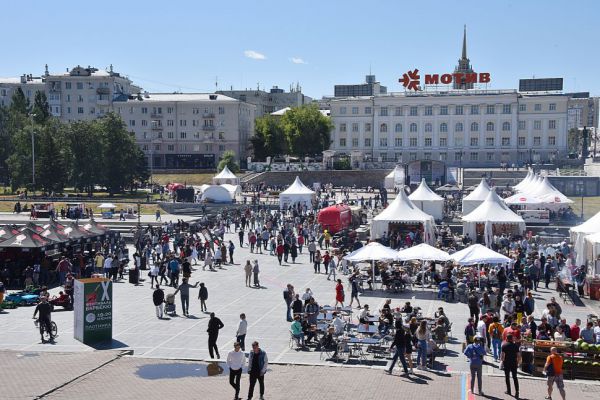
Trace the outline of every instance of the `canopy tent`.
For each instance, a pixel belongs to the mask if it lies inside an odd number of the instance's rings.
[[[16,226],[12,225],[2,225],[4,226],[0,226],[0,240],[5,240],[11,237],[20,232],[18,228]]]
[[[279,194],[280,206],[281,209],[284,209],[292,205],[298,204],[305,205],[310,208],[312,207],[312,202],[315,192],[310,189],[304,185],[301,181],[297,175],[295,181],[284,191]]]
[[[525,178],[513,187],[514,190],[518,192],[524,190],[531,181],[531,180],[534,176],[533,170],[529,169]]]
[[[57,242],[63,242],[68,240],[68,237],[63,230],[60,230],[53,226],[54,225],[50,225],[40,233],[40,237],[41,236],[46,239]]]
[[[491,190],[485,178],[482,178],[481,182],[475,189],[475,190],[462,199],[462,211],[463,215],[467,215],[478,207],[487,197]]]
[[[240,185],[226,184],[221,184],[220,186],[226,189],[231,195],[232,199],[233,199],[239,194],[241,194],[241,187]]]
[[[585,259],[590,260],[597,260],[600,253],[600,233],[593,233],[585,237],[586,248]],[[592,266],[592,275],[596,276],[600,275],[600,263],[594,263]],[[576,265],[586,265],[586,263],[584,262]]]
[[[435,222],[433,217],[420,209],[409,199],[402,188],[392,203],[372,220],[370,233],[372,239],[381,238],[385,233],[390,231],[390,224],[423,224],[423,242],[432,244],[435,240],[434,231],[434,226]]]
[[[226,188],[221,185],[211,185],[202,192],[202,201],[206,201],[212,203],[232,203],[234,195]]]
[[[460,191],[460,188],[458,186],[450,184],[446,184],[436,189],[436,191],[441,192],[455,192]]]
[[[571,240],[574,244],[574,250],[576,254],[576,265],[579,266],[585,264],[586,258],[586,249],[587,247],[585,239],[586,236],[591,234],[600,232],[600,212],[599,212],[583,223],[570,229],[570,234]]]
[[[402,166],[396,166],[384,179],[384,187],[389,190],[391,190],[397,187],[403,186],[405,178],[404,169]]]
[[[63,224],[58,223],[56,220],[50,219],[47,224],[42,225],[43,228],[47,230],[48,226],[53,226],[57,229],[62,230],[64,230],[66,226],[67,225]]]
[[[100,209],[115,209],[118,207],[112,203],[102,203],[97,207]]]
[[[517,193],[513,195],[504,199],[505,204],[510,205],[535,206],[539,206],[544,202],[536,196],[525,193]]]
[[[94,220],[90,220],[89,222],[83,225],[83,227],[85,230],[90,232],[99,236],[106,234],[110,231],[109,230],[106,226],[99,224],[95,221]]]
[[[496,233],[511,233],[522,234],[526,228],[525,223],[522,217],[516,214],[506,206],[493,189],[488,194],[485,200],[474,210],[470,213],[462,217],[463,225],[463,234],[468,234],[472,238],[476,238],[478,231],[485,236],[492,236]],[[486,224],[489,225],[486,230]]]
[[[0,248],[24,248],[22,249],[41,248],[47,246],[54,243],[48,239],[42,237],[36,232],[28,228],[26,228],[16,234],[5,240],[0,243]]]
[[[179,189],[185,188],[185,185],[180,183],[168,183],[166,186],[167,190],[171,192],[173,192]],[[101,206],[100,208],[102,208]]]
[[[19,229],[21,231],[25,229],[30,229],[35,232],[38,233],[40,233],[45,229],[41,226],[37,225],[31,221],[29,221],[25,226]]]
[[[86,238],[90,236],[96,236],[88,232],[77,224],[75,223],[71,223],[73,224],[67,224],[63,230],[64,233],[67,238],[71,240],[77,240],[82,238]]]
[[[367,261],[371,262],[371,265],[373,277],[373,284],[375,279],[375,261],[391,261],[397,259],[398,252],[377,242],[371,242],[364,246],[363,246],[347,255],[343,258],[350,262],[356,262]]]
[[[397,259],[401,261],[419,260],[426,261],[446,261],[450,259],[450,255],[446,252],[430,245],[425,243],[421,243],[421,244],[414,246],[401,250],[397,254]]]
[[[534,191],[525,191],[525,193],[530,193],[534,195],[539,198],[546,206],[550,205],[551,206],[565,207],[569,204],[574,202],[568,198],[557,189],[549,182],[548,177],[544,177],[538,185],[536,186]]]
[[[494,251],[480,244],[474,244],[470,246],[451,255],[450,254],[450,259],[461,265],[491,264],[501,264],[511,262],[510,258]]]
[[[443,217],[444,199],[432,191],[428,186],[424,178],[423,178],[417,189],[411,194],[408,197],[417,207],[426,213],[434,217],[435,220],[441,220]]]
[[[221,172],[212,178],[212,181],[214,185],[226,184],[233,185],[239,185],[240,181],[240,180],[235,174],[231,172],[227,166],[225,166]]]

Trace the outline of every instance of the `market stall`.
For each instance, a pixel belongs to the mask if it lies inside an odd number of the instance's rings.
[[[416,190],[407,197],[420,209],[426,213],[434,217],[435,220],[442,220],[443,216],[444,203],[444,199],[431,190],[427,184],[424,177]]]
[[[576,265],[580,266],[586,264],[587,244],[585,237],[591,234],[600,232],[600,212],[599,212],[583,223],[574,227],[569,230],[570,234],[571,242],[574,243],[574,249],[576,256]]]
[[[212,178],[212,184],[217,185],[227,184],[236,186],[240,184],[240,179],[234,174],[230,170],[226,165],[221,172]]]
[[[98,207],[101,211],[102,218],[108,219],[112,219],[116,209],[116,206],[112,203],[103,203],[98,206]]]
[[[54,204],[52,203],[33,203],[32,206],[36,213],[36,217],[39,218],[49,218],[51,213],[54,209]]]
[[[384,187],[388,190],[392,190],[398,187],[404,186],[405,180],[405,172],[403,166],[396,166],[384,179]]]
[[[552,347],[556,347],[558,351],[563,357],[564,361],[563,366],[563,375],[565,379],[577,379],[600,380],[600,345],[589,344],[584,342],[581,338],[574,342],[562,342],[547,340],[533,340],[533,346],[534,356],[533,365],[534,369],[532,372],[537,375],[542,375],[545,363]]]
[[[285,209],[290,206],[298,204],[312,208],[312,203],[315,193],[315,192],[305,186],[297,176],[292,184],[284,191],[279,194],[280,208]]]
[[[480,204],[484,202],[488,194],[491,190],[485,178],[482,178],[480,183],[470,194],[463,198],[462,203],[462,212],[464,216],[468,214],[477,208]]]

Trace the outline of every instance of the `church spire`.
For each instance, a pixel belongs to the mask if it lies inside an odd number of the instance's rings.
[[[463,42],[462,49],[462,59],[467,59],[467,53],[466,34],[466,25],[465,23],[464,28]]]
[[[454,71],[456,73],[465,74],[474,72],[471,66],[470,61],[467,57],[466,25],[464,25],[463,37],[462,50],[462,57],[458,60],[458,64]],[[465,78],[463,76],[461,79],[453,82],[453,89],[473,89],[474,86],[473,83],[467,83]]]

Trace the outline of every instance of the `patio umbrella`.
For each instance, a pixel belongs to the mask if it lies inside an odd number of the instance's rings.
[[[375,261],[390,260],[396,260],[397,258],[398,252],[377,242],[371,242],[366,245],[356,250],[344,257],[348,261],[352,262],[369,261],[372,263],[373,281],[375,277]]]
[[[461,265],[478,265],[478,271],[480,274],[480,264],[501,264],[510,262],[510,258],[494,251],[480,244],[474,244],[451,255],[450,258]],[[479,284],[481,287],[481,281],[479,278]]]
[[[421,280],[422,284],[422,289],[424,289],[425,261],[446,261],[450,259],[450,255],[449,254],[426,243],[424,243],[401,250],[397,254],[398,260],[404,261],[415,260],[422,260],[422,270],[423,276]]]

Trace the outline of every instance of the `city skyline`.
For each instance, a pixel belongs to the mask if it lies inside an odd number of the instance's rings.
[[[545,2],[486,4],[468,1],[451,3],[443,9],[437,2],[427,2],[408,6],[404,3],[380,2],[372,10],[376,15],[367,20],[360,2],[318,4],[311,2],[281,8],[276,2],[266,1],[255,5],[231,1],[217,4],[184,2],[172,10],[157,2],[136,2],[120,3],[106,1],[102,8],[82,10],[58,3],[51,12],[61,18],[50,18],[44,13],[26,13],[31,29],[23,30],[19,18],[6,19],[5,30],[20,33],[4,44],[4,62],[0,67],[0,77],[17,77],[23,74],[42,75],[46,63],[52,73],[61,73],[77,65],[107,68],[112,63],[115,69],[149,92],[212,92],[216,90],[269,88],[276,86],[286,90],[299,83],[304,93],[314,98],[332,95],[334,84],[354,84],[363,82],[365,75],[372,73],[391,93],[405,90],[397,80],[407,70],[417,68],[424,72],[437,73],[452,72],[461,54],[463,24],[467,25],[468,56],[475,72],[491,72],[490,89],[516,89],[520,78],[564,77],[564,92],[587,91],[596,96],[600,94],[600,85],[594,77],[594,67],[599,61],[598,53],[593,51],[593,9],[600,11],[600,5],[590,1],[578,1],[568,10],[558,1]],[[15,5],[6,3],[3,7],[7,15],[17,15],[26,9],[35,10],[33,1]],[[39,42],[39,32],[48,32],[50,44],[31,52],[33,43]],[[565,21],[577,20],[577,30],[569,29]],[[396,16],[400,21],[380,19],[389,15]],[[551,22],[559,14],[563,22]],[[90,18],[102,22],[90,25]],[[60,49],[54,44],[66,44]],[[414,17],[405,17],[407,11]]]

